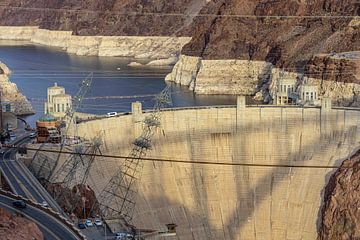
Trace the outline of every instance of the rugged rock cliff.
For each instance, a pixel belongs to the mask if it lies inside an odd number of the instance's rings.
[[[73,31],[78,35],[111,35],[132,36],[136,35],[149,36],[191,35],[191,29],[192,17],[170,14],[177,13],[182,13],[189,14],[198,12],[206,3],[206,0],[171,0],[167,1],[159,0],[150,1],[140,0],[89,0],[85,1],[59,0],[24,0],[19,0],[9,1],[5,0],[0,4],[8,8],[0,7],[0,25],[26,25],[39,26],[43,28],[57,30],[69,30]],[[160,15],[162,12],[171,15]],[[147,13],[160,13],[154,15]]]
[[[40,230],[36,224],[22,217],[13,215],[0,207],[0,239],[5,240],[12,240],[16,239],[29,240],[42,240],[43,236]]]
[[[11,72],[8,67],[4,64],[0,62],[0,88],[2,92],[2,100],[5,100],[10,102],[13,109],[11,110],[17,115],[23,115],[32,114],[35,112],[34,111],[31,105],[24,95],[19,91],[15,83],[10,82],[9,77],[11,73]]]
[[[359,14],[359,4],[351,0],[318,0],[314,1],[280,0],[276,1],[264,0],[223,0],[221,1],[212,1],[207,7],[203,9],[203,13],[211,12],[217,14],[205,24],[197,23],[198,27],[191,42],[183,48],[182,53],[186,55],[199,56],[205,59],[238,59],[267,61],[282,67],[292,67],[301,65],[316,53],[327,53],[333,51],[339,52],[360,49],[360,37],[358,25],[352,22],[353,18],[324,18],[314,16],[355,16]],[[286,16],[277,18],[265,17],[270,16]],[[313,16],[315,17],[302,18],[301,16]],[[211,6],[217,10],[212,9]]]
[[[341,166],[344,167],[337,170],[331,177],[328,184],[325,189],[324,198],[324,204],[321,211],[321,224],[319,231],[318,240],[327,240],[332,239],[336,240],[355,239],[360,239],[360,180],[360,150],[354,156],[349,159],[344,161]]]
[[[167,80],[187,85],[196,92],[207,94],[239,94],[254,95],[266,101],[267,97],[257,96],[269,92],[268,86],[271,84],[266,74],[262,74],[262,65],[270,64],[289,72],[304,72],[304,68],[310,74],[328,71],[327,64],[318,61],[314,56],[336,52],[360,51],[360,23],[359,19],[360,5],[357,1],[349,0],[187,0],[178,1],[112,0],[65,1],[55,0],[49,1],[16,0],[4,2],[0,8],[0,25],[38,25],[42,28],[61,30],[71,30],[77,35],[86,35],[189,36],[193,39],[182,48],[182,57]],[[94,50],[106,55],[117,51],[107,48],[109,44],[127,51],[128,45],[111,40],[106,42],[104,52],[97,38],[83,40],[75,39],[69,43],[68,52],[85,55]],[[357,83],[344,72],[337,75],[317,78],[320,82],[327,81],[338,83]],[[255,64],[261,61],[260,68],[251,70],[255,74],[250,78],[239,76],[228,78],[247,66],[252,60]],[[208,62],[216,60],[225,61],[211,69],[211,75],[209,79],[210,72],[205,72],[206,68],[215,62]],[[170,54],[150,55],[154,58],[167,58],[177,54],[179,50],[175,50]],[[86,43],[86,47],[72,46],[74,42]],[[331,96],[341,95],[343,91],[332,90]],[[346,91],[355,87],[340,84]],[[150,50],[162,48],[163,44],[157,48],[150,44]],[[147,47],[142,44],[129,44],[136,46]],[[344,105],[353,105],[350,99]],[[353,70],[350,62],[346,69]],[[119,56],[126,54],[120,51]],[[349,99],[350,93],[345,98]],[[245,87],[250,85],[254,88]]]
[[[49,29],[64,30],[71,30],[77,35],[88,35],[175,36],[193,36],[193,40],[183,49],[183,55],[199,56],[205,59],[227,59],[260,60],[275,63],[279,66],[292,66],[301,64],[316,53],[340,52],[359,49],[360,45],[359,25],[350,17],[323,18],[315,16],[351,16],[360,15],[359,3],[352,0],[246,0],[172,0],[168,1],[158,0],[151,1],[139,0],[107,0],[103,1],[95,0],[80,1],[60,0],[43,1],[27,0],[17,0],[11,1],[3,0],[0,9],[0,25],[31,25]],[[309,18],[286,17],[280,18],[262,17],[269,16],[314,16]],[[203,15],[193,16],[198,13]]]

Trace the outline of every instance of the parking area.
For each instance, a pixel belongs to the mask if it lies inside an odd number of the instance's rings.
[[[106,229],[106,239],[105,236],[105,230],[104,226],[97,226],[93,225],[95,226],[85,228],[81,230],[83,234],[87,237],[88,240],[92,240],[111,239],[115,239],[115,235],[111,233],[109,229]]]

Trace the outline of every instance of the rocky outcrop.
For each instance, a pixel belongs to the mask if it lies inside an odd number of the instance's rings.
[[[12,240],[16,239],[29,240],[40,240],[44,239],[42,233],[36,224],[20,216],[13,215],[8,212],[4,209],[0,207],[0,235],[2,240]]]
[[[166,1],[162,0],[145,1],[141,0],[91,0],[83,1],[61,0],[53,0],[49,1],[43,0],[38,1],[30,0],[12,0],[14,1],[3,0],[1,4],[0,15],[0,25],[7,25],[20,26],[24,25],[39,26],[42,28],[53,30],[73,31],[75,35],[90,36],[100,35],[107,36],[169,36],[174,35],[191,36],[192,22],[188,23],[192,16],[170,15],[161,15],[164,13],[191,13],[197,10],[196,2],[206,3],[206,0],[187,0],[183,1],[173,0]],[[148,13],[159,13],[153,15]]]
[[[354,51],[352,52],[324,54],[314,56],[307,64],[305,68],[305,75],[310,83],[317,85],[321,95],[333,99],[333,104],[340,106],[349,106],[360,107],[360,51]]]
[[[189,86],[194,89],[195,79],[196,79],[199,68],[200,68],[201,60],[199,57],[194,57],[183,55],[181,55],[178,62],[175,65],[171,73],[166,76],[165,80],[167,81],[171,81],[182,85]]]
[[[196,19],[197,22],[192,41],[183,48],[182,53],[186,55],[202,57],[204,59],[237,59],[266,61],[275,64],[280,67],[299,67],[308,61],[312,55],[319,53],[328,53],[332,51],[341,52],[360,49],[360,37],[358,25],[352,18],[301,18],[301,16],[318,16],[341,15],[355,16],[359,14],[359,5],[351,0],[320,0],[312,1],[280,0],[276,1],[264,0],[220,0],[209,3],[201,12],[205,14],[209,13],[216,14],[204,19]],[[289,16],[299,16],[300,17],[287,18],[263,17],[266,16]],[[238,17],[233,15],[246,15],[249,17]]]
[[[89,217],[93,213],[98,213],[98,205],[96,197],[94,191],[87,185],[78,185],[71,187],[73,189],[65,188],[60,184],[55,183],[53,184],[48,184],[47,187],[48,191],[54,196],[59,196],[56,198],[60,200],[59,203],[63,210],[70,215],[73,215],[75,218],[82,219]]]
[[[352,52],[339,53],[325,54],[315,55],[307,64],[305,68],[305,72],[306,76],[321,79],[327,81],[339,82],[350,83],[355,83],[360,84],[360,51],[354,51]]]
[[[196,93],[203,94],[228,94],[251,95],[255,95],[269,79],[273,64],[261,61],[231,60],[202,60],[201,65],[196,78],[194,90]]]
[[[360,151],[359,151],[349,159],[345,160],[341,165],[341,166],[331,177],[325,189],[323,206],[321,210],[321,224],[318,233],[318,240],[335,240],[360,239],[360,187],[359,189],[360,181]]]
[[[10,82],[9,77],[11,73],[11,72],[8,67],[4,64],[0,62],[0,70],[1,68],[0,77],[0,86],[2,93],[2,100],[5,101],[9,101],[11,104],[12,112],[13,112],[17,115],[25,115],[31,114],[35,113],[31,105],[24,95],[19,91],[15,83]]]

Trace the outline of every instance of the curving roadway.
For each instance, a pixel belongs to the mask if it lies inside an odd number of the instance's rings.
[[[0,169],[11,189],[14,193],[38,203],[46,201],[51,208],[55,211],[65,215],[60,207],[56,202],[21,161],[14,160],[17,149],[9,149],[4,152],[1,160],[0,161]],[[43,233],[46,240],[70,239],[68,240],[76,239],[80,239],[76,233],[57,218],[42,209],[30,205],[25,209],[18,209],[13,207],[12,204],[16,199],[0,194],[0,207],[4,208],[15,213],[20,213],[37,224]],[[29,134],[25,134],[15,142],[12,144],[20,145],[30,140]]]
[[[72,231],[71,229],[58,219],[52,215],[40,208],[35,207],[27,203],[27,207],[23,209],[20,209],[13,207],[12,203],[18,199],[7,196],[0,194],[0,207],[5,209],[13,213],[17,213],[22,215],[26,218],[36,223],[44,235],[44,239],[49,240],[64,240],[62,239],[71,240],[76,240],[80,239],[77,234]]]

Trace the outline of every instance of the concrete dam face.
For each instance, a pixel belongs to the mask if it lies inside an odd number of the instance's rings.
[[[177,239],[317,239],[317,225],[324,188],[330,175],[335,170],[323,168],[311,168],[208,165],[144,161],[141,182],[137,182],[139,190],[133,224],[140,228],[162,230],[167,223],[177,223]],[[245,106],[240,98],[237,107],[213,107],[198,109],[166,110],[161,113],[161,126],[153,136],[152,149],[148,152],[147,157],[183,160],[235,163],[336,166],[340,164],[341,160],[348,157],[360,144],[360,111],[346,109],[332,109],[324,104],[322,108],[274,107],[255,107]],[[141,134],[143,126],[142,120],[148,113],[133,110],[133,114],[78,123],[77,131],[79,135],[86,138],[101,136],[103,143],[103,154],[127,155],[131,149],[133,140]],[[98,159],[92,170],[89,184],[98,194],[121,164],[122,159]]]

